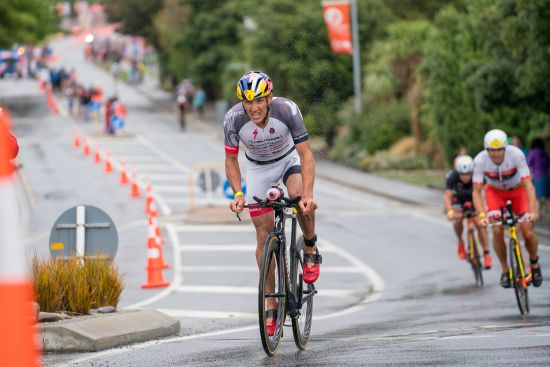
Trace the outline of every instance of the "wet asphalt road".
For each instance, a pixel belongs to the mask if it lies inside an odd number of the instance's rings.
[[[120,87],[129,108],[129,137],[114,139],[94,134],[94,126],[64,117],[54,117],[45,109],[44,100],[33,84],[0,82],[0,89],[14,107],[14,130],[21,141],[20,173],[25,245],[42,256],[47,256],[47,236],[55,218],[71,205],[91,203],[107,211],[117,223],[120,239],[117,263],[125,275],[126,289],[121,300],[121,307],[137,305],[165,310],[182,320],[182,334],[176,338],[97,353],[50,355],[44,357],[44,366],[203,366],[207,365],[256,366],[327,365],[518,365],[526,361],[531,365],[550,365],[550,293],[546,288],[530,289],[531,315],[519,316],[512,290],[501,289],[497,284],[499,269],[485,271],[485,288],[476,288],[468,265],[457,261],[451,227],[440,216],[437,208],[409,206],[321,180],[316,181],[316,195],[320,205],[317,230],[324,259],[322,276],[318,283],[320,294],[315,299],[315,319],[310,342],[305,352],[297,352],[288,327],[277,357],[267,358],[262,351],[255,314],[255,296],[246,292],[256,286],[253,253],[254,236],[250,224],[236,225],[231,216],[224,216],[216,229],[190,221],[187,178],[196,163],[223,163],[223,149],[220,141],[193,128],[184,133],[178,131],[174,116],[158,110],[130,88]],[[165,258],[172,266],[163,275],[178,284],[178,289],[163,297],[161,291],[145,292],[138,287],[144,280],[146,227],[142,200],[130,200],[128,190],[72,146],[74,126],[89,133],[94,141],[137,165],[136,169],[151,175],[151,179],[165,205],[161,222],[170,246],[165,247]],[[76,65],[79,75],[108,84],[108,75],[81,62],[76,53],[63,56]],[[548,246],[541,248],[542,267],[549,270]],[[202,251],[214,245],[229,245],[224,251]],[[216,293],[224,287],[238,288],[237,294]],[[230,265],[236,267],[214,272],[208,269]],[[16,93],[27,97],[15,99]]]

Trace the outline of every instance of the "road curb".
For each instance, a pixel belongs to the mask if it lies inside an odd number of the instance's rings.
[[[39,325],[40,339],[43,351],[48,352],[94,352],[117,347],[176,335],[180,329],[180,324],[178,320],[156,310],[140,310],[136,311],[124,311],[111,314],[99,314],[64,320],[53,323],[43,323]]]

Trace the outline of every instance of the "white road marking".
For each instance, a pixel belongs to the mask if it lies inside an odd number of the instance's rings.
[[[155,185],[153,189],[153,191],[157,192],[168,193],[187,193],[191,190],[189,186],[179,185]],[[200,187],[195,187],[191,189],[196,192],[200,191]],[[190,199],[186,198],[187,202]]]
[[[169,164],[167,163],[160,162],[156,163],[144,163],[130,164],[126,166],[133,171],[136,171],[145,175],[146,175],[147,172],[155,171],[153,172],[165,172],[169,173],[173,172],[174,168]]]
[[[215,286],[199,285],[195,286],[191,285],[185,285],[177,288],[176,291],[183,293],[215,294],[249,295],[258,295],[258,287],[227,286]],[[318,294],[315,296],[326,297],[346,298],[353,297],[364,297],[367,292],[358,290],[348,289],[327,289],[323,288],[318,290]]]
[[[229,202],[227,199],[221,198],[194,197],[193,200],[195,205],[200,204],[206,204],[216,206],[221,206],[228,208]],[[187,204],[191,201],[187,196],[186,198],[182,197],[174,197],[169,199],[171,203],[175,205],[180,204]],[[227,208],[227,217],[234,216]],[[235,218],[236,222],[238,220]],[[249,226],[249,230],[251,229]]]
[[[258,273],[258,267],[254,265],[228,266],[221,265],[217,266],[199,265],[197,266],[183,266],[182,269],[183,272],[214,273],[234,272],[253,273]],[[361,273],[363,270],[359,268],[341,266],[340,268],[336,266],[332,267],[323,266],[322,273]]]
[[[256,249],[256,244],[193,244],[183,245],[179,247],[179,250],[185,252],[254,252]],[[334,252],[332,248],[328,247],[319,246],[319,250],[322,252]]]
[[[173,317],[203,318],[208,319],[246,319],[255,320],[259,317],[257,312],[253,313],[236,312],[228,311],[202,311],[194,310],[172,309],[157,309],[158,311],[166,314]]]
[[[159,156],[164,160],[172,165],[177,169],[175,170],[187,173],[189,170],[189,168],[161,150],[144,137],[140,135],[136,140]]]
[[[174,231],[186,233],[187,232],[203,232],[207,233],[218,232],[232,232],[230,233],[239,232],[244,232],[253,233],[253,228],[249,225],[236,223],[235,225],[172,225]]]
[[[382,279],[375,271],[352,254],[343,249],[339,248],[330,242],[319,239],[319,244],[322,244],[352,263],[354,267],[360,269],[364,276],[372,282],[372,293],[368,294],[363,294],[363,300],[351,307],[329,314],[313,317],[314,320],[321,320],[339,317],[357,312],[361,310],[369,303],[375,302],[381,298],[385,285]],[[144,349],[148,347],[163,344],[183,342],[183,341],[246,332],[259,329],[256,322],[254,325],[232,329],[185,336],[171,339],[156,340],[121,348],[113,349],[86,355],[67,362],[54,365],[53,367],[67,367],[104,357],[127,353],[139,349]],[[177,226],[167,223],[166,228],[170,238],[170,242],[175,249],[180,248],[180,244],[177,232],[197,232],[201,230],[208,232],[216,231],[221,232],[227,231],[234,232],[238,231],[243,232],[250,232],[250,226],[210,226],[206,225],[196,226]],[[180,256],[174,256],[174,263],[173,265],[175,277],[170,286],[165,290],[150,298],[127,307],[128,308],[140,308],[158,301],[166,297],[179,288],[182,283],[182,269]]]
[[[221,244],[217,245],[201,244],[192,245],[183,245],[179,247],[179,251],[186,252],[249,252],[251,253],[255,251],[257,245],[237,244],[227,245]]]
[[[186,183],[188,182],[188,178],[186,174],[180,173],[150,173],[149,177],[151,181],[181,181]]]

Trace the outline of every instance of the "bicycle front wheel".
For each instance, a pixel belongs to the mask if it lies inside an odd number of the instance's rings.
[[[514,289],[519,310],[522,315],[529,313],[528,292],[527,285],[522,269],[524,265],[518,243],[513,239],[510,240],[509,251],[510,263],[511,279]]]
[[[314,288],[312,284],[303,283],[303,270],[302,266],[304,239],[301,236],[296,245],[296,250],[291,249],[290,254],[290,291],[298,302],[302,305],[299,316],[292,318],[292,325],[295,344],[299,349],[304,350],[308,342],[312,322],[313,296]],[[306,289],[303,288],[305,284]]]
[[[281,243],[278,236],[273,234],[268,237],[264,243],[262,258],[260,266],[260,270],[258,300],[259,324],[261,340],[264,350],[269,356],[273,356],[277,351],[282,335],[283,325],[285,317],[286,291],[286,286],[284,264],[283,259],[279,256]],[[274,334],[270,336],[266,322],[266,310],[276,310],[275,319],[275,330]]]
[[[476,286],[483,286],[483,279],[481,259],[477,241],[473,231],[468,235],[469,239],[469,249],[470,253],[469,255],[470,261],[475,278]]]

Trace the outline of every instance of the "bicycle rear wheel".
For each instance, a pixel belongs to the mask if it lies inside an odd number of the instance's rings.
[[[514,239],[510,239],[509,251],[510,263],[510,267],[512,276],[511,280],[513,284],[514,289],[519,310],[521,314],[529,314],[528,292],[527,285],[524,277],[521,270],[520,266],[523,267],[523,260],[521,255],[516,250],[516,246],[520,247],[519,246]]]
[[[290,291],[295,296],[297,301],[302,303],[299,316],[292,318],[292,325],[294,340],[296,345],[299,349],[304,350],[308,342],[312,323],[313,297],[312,295],[305,299],[303,298],[315,291],[312,284],[303,283],[303,270],[302,265],[304,240],[302,235],[297,243],[298,252],[292,249],[290,251]],[[303,289],[305,285],[307,289]]]
[[[481,259],[477,241],[474,232],[468,234],[469,239],[470,263],[475,276],[476,286],[483,286],[483,279]]]
[[[261,340],[265,353],[271,356],[275,354],[277,350],[282,337],[283,323],[285,318],[286,288],[284,262],[279,256],[279,250],[281,243],[277,235],[271,234],[264,243],[262,258],[260,266],[260,270],[258,300],[259,323]],[[273,336],[269,336],[266,324],[266,310],[273,308],[274,304],[276,312],[275,331]]]

